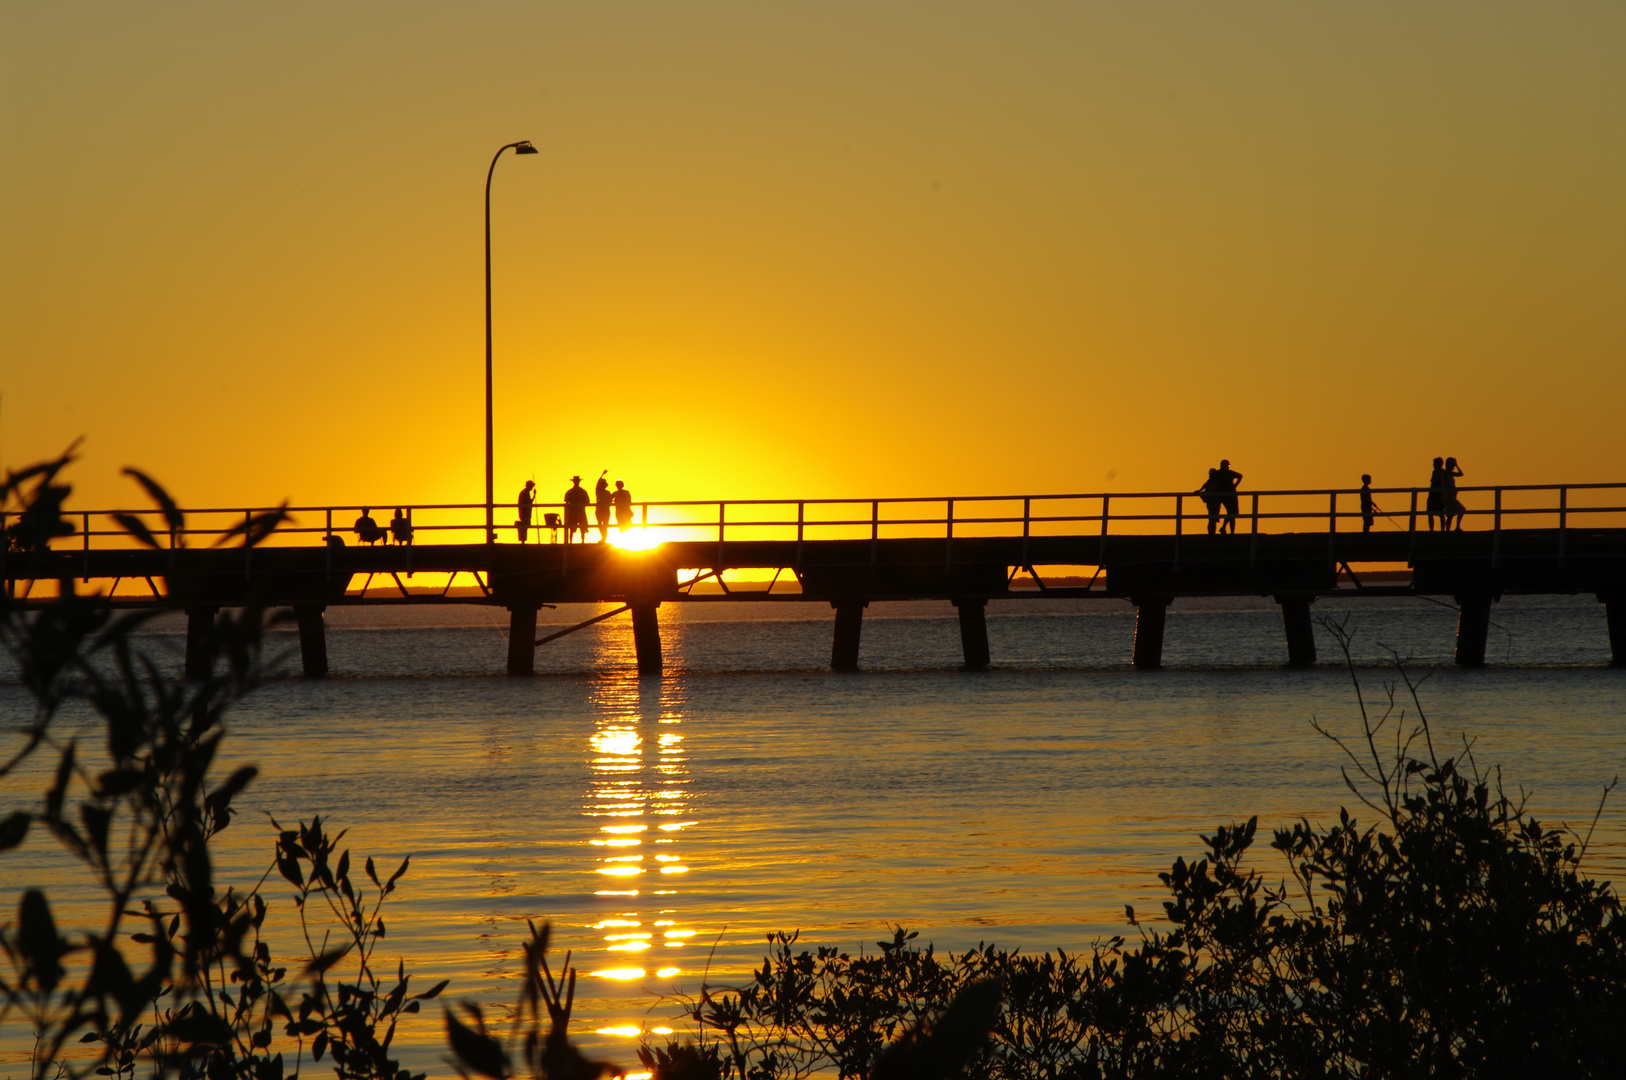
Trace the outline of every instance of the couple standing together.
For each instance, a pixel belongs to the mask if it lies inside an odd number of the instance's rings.
[[[1456,478],[1463,475],[1455,457],[1441,458],[1437,456],[1434,460],[1426,507],[1430,532],[1435,529],[1435,519],[1439,517],[1442,531],[1461,530],[1466,508],[1456,495]]]
[[[1231,469],[1229,460],[1222,460],[1218,469],[1209,469],[1207,481],[1195,491],[1203,498],[1208,510],[1208,534],[1215,534],[1217,530],[1234,534],[1239,511],[1237,490],[1243,475]],[[1219,512],[1223,508],[1226,514],[1226,519],[1222,527],[1219,521]]]

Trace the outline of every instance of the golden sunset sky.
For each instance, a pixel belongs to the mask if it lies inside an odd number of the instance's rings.
[[[624,476],[640,498],[916,495],[1191,488],[1225,455],[1258,487],[1425,484],[1433,455],[1458,455],[1468,483],[1626,480],[1626,7],[1619,3],[610,3],[587,4],[4,4],[0,19],[0,456],[15,467],[85,438],[78,504],[141,503],[119,467],[139,464],[191,504],[480,501],[483,497],[483,187],[491,154],[506,141],[533,139],[541,154],[499,162],[493,190],[498,484],[505,500],[532,474],[550,499],[572,474]]]

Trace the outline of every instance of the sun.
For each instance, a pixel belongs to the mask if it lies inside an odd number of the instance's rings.
[[[654,536],[651,531],[641,526],[622,531],[611,532],[609,539],[611,545],[622,550],[639,552],[652,550],[660,546],[661,541]]]

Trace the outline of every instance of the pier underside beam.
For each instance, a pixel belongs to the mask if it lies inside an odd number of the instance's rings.
[[[329,668],[325,637],[324,605],[295,605],[294,610],[298,630],[302,663],[302,672],[305,678],[321,678],[328,674]]]
[[[214,622],[219,609],[213,606],[187,609],[187,631],[184,666],[184,677],[190,681],[205,681],[211,677],[214,659]]]
[[[521,604],[509,608],[510,616],[507,662],[507,674],[511,676],[531,676],[534,672],[535,643],[538,607],[531,604]]]
[[[984,670],[990,665],[990,652],[986,618],[986,599],[958,599],[953,602],[958,614],[965,670],[976,671]]]
[[[831,601],[836,612],[831,661],[832,670],[842,672],[854,672],[858,670],[858,660],[863,611],[868,601],[856,600]]]
[[[1459,667],[1479,668],[1484,666],[1490,619],[1490,611],[1493,598],[1488,594],[1457,595],[1455,599],[1459,607],[1459,621],[1455,657],[1455,662]]]
[[[659,601],[633,602],[631,608],[637,667],[640,676],[652,675],[659,676],[663,673],[663,656],[658,617]]]
[[[1293,667],[1312,667],[1317,661],[1317,649],[1309,609],[1312,598],[1300,596],[1276,596],[1282,612],[1288,655],[1288,666]]]
[[[1612,666],[1626,667],[1626,593],[1601,595],[1599,599],[1604,603],[1609,637],[1612,655]]]
[[[1134,666],[1144,669],[1160,669],[1165,632],[1167,609],[1173,598],[1163,595],[1132,597],[1137,611],[1133,647],[1132,662]]]

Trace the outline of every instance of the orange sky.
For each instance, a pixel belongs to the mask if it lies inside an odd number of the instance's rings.
[[[1457,454],[1469,483],[1626,480],[1626,6],[1574,4],[935,4],[3,5],[0,18],[0,455],[16,466],[86,436],[80,503],[140,502],[117,468],[139,463],[190,503],[479,501],[482,497],[482,186],[495,147],[529,137],[542,154],[499,163],[493,197],[499,495],[533,474],[551,498],[571,473],[623,475],[641,498],[926,494],[1193,487],[1222,454],[1259,487],[1424,483],[1434,454]]]

